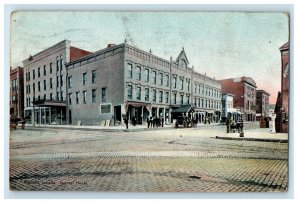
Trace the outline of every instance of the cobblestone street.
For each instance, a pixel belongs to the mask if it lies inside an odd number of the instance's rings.
[[[276,192],[287,191],[288,179],[288,144],[277,142],[264,142],[237,140],[223,140],[215,139],[216,136],[224,136],[224,126],[215,126],[205,127],[201,126],[196,128],[178,129],[173,128],[131,132],[116,131],[114,132],[60,129],[29,128],[25,130],[11,131],[10,140],[10,186],[11,190],[44,191],[88,191],[153,192]],[[266,133],[268,129],[258,129],[255,124],[248,124],[245,128],[245,136],[258,133]]]

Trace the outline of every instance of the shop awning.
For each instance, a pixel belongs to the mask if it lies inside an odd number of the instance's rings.
[[[55,107],[66,107],[66,103],[61,101],[47,100],[37,100],[32,102],[33,106],[40,106],[38,107],[42,106]]]
[[[194,111],[194,110],[191,105],[182,105],[184,106],[180,106],[179,108],[173,110],[172,113],[193,113]]]

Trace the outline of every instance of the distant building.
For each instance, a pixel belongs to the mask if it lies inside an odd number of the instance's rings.
[[[24,116],[24,83],[23,68],[18,66],[19,67],[12,69],[11,67],[10,72],[10,114],[13,114],[19,118],[23,118]]]
[[[64,40],[34,55],[23,61],[25,78],[24,85],[24,90],[25,94],[24,98],[25,110],[25,115],[27,118],[31,118],[29,122],[35,121],[36,124],[66,123],[66,113],[67,83],[67,72],[64,64],[83,56],[92,53],[87,51],[71,46],[71,42],[67,40]]]
[[[221,114],[223,122],[224,121],[228,119],[231,119],[237,121],[241,118],[242,114],[242,113],[235,108],[234,107],[233,102],[234,104],[234,95],[232,94],[227,93],[222,95],[222,109]]]
[[[234,95],[234,100],[233,107],[240,111],[243,115],[243,119],[246,121],[255,121],[256,119],[256,89],[257,87],[255,82],[251,77],[247,77],[243,76],[244,77],[232,78],[220,80],[222,89],[222,94],[224,94],[229,93]]]
[[[288,102],[289,104],[289,42],[287,42],[279,48],[279,49],[281,53],[281,92],[278,93],[277,101],[275,106],[276,120],[275,125],[276,123],[276,132],[288,133],[288,129],[289,108]]]
[[[269,98],[270,94],[267,92],[263,90],[257,90],[256,93],[256,101],[257,111],[256,109],[257,116],[256,116],[258,121],[259,120],[261,116],[268,117],[270,117],[269,110]]]

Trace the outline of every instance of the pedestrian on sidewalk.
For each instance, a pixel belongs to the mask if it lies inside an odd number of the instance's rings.
[[[148,115],[147,120],[147,126],[149,129],[150,123],[150,119]]]
[[[165,118],[161,117],[161,126],[164,127],[164,119]]]
[[[126,128],[127,130],[128,128],[128,119],[126,115],[124,115],[123,118]]]

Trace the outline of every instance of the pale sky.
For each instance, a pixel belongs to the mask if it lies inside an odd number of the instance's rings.
[[[277,93],[280,89],[281,61],[279,47],[289,40],[288,16],[283,13],[256,13],[234,12],[118,12],[50,12],[38,12],[17,12],[12,14],[11,19],[11,67],[22,66],[23,60],[65,39],[71,40],[73,46],[91,51],[96,51],[104,48],[110,43],[120,44],[127,38],[128,43],[148,52],[151,48],[153,54],[168,60],[172,56],[175,60],[183,46],[190,62],[189,67],[194,66],[195,70],[203,74],[220,79],[244,76],[252,77],[256,82],[258,89],[263,89],[271,94],[270,103],[276,103]]]

